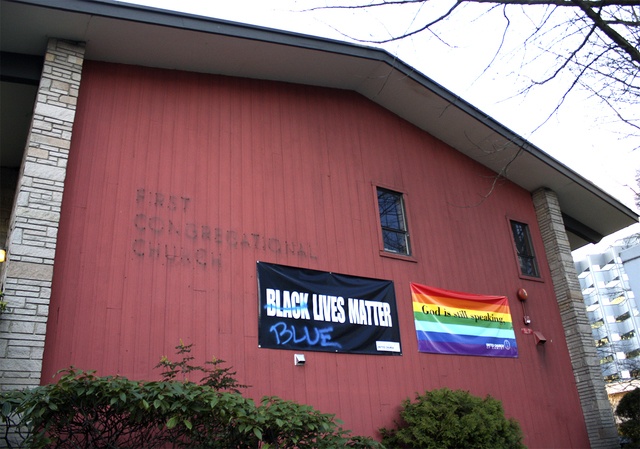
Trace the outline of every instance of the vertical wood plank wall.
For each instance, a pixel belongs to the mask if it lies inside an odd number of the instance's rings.
[[[62,210],[42,379],[47,383],[57,370],[70,365],[133,378],[158,378],[154,367],[162,355],[172,355],[177,342],[193,343],[197,362],[217,356],[232,365],[251,396],[275,395],[309,404],[336,415],[357,434],[375,435],[379,427],[392,426],[402,400],[424,390],[443,387],[464,389],[478,395],[490,394],[503,401],[506,413],[521,422],[529,447],[588,447],[588,439],[530,193],[504,180],[492,190],[493,173],[356,93],[290,84],[223,77],[85,61]],[[293,352],[258,348],[256,260],[394,281],[403,349],[402,357],[307,353],[306,367],[294,367]],[[410,281],[448,289],[509,297],[520,355],[515,359],[418,354],[409,287]],[[375,184],[405,192],[414,261],[380,256]],[[542,282],[519,278],[508,218],[529,223],[541,268]],[[533,336],[521,333],[522,309],[514,293],[523,286],[530,293],[527,308],[534,329],[542,331],[549,342],[536,347]]]

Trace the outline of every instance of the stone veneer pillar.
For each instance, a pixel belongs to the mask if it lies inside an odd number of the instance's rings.
[[[36,386],[40,383],[40,379],[58,230],[66,170],[84,55],[84,44],[51,39],[48,43],[34,111],[16,191],[8,238],[7,257],[1,277],[8,307],[7,311],[0,316],[0,388],[4,390]]]
[[[592,449],[603,448],[619,448],[618,436],[611,407],[606,392],[601,370],[598,363],[596,349],[588,319],[563,220],[557,196],[553,191],[543,188],[533,192],[533,200],[551,272],[556,297],[559,307],[581,404]]]

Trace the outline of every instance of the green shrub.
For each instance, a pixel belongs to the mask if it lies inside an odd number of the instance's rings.
[[[519,449],[524,448],[520,427],[514,419],[506,419],[501,402],[489,396],[483,399],[459,390],[453,391],[445,388],[438,390],[428,391],[423,395],[416,395],[416,401],[412,402],[408,399],[402,402],[401,419],[394,429],[379,429],[383,436],[382,442],[387,448],[426,449]]]
[[[4,291],[0,290],[0,314],[4,313],[6,310],[8,306],[8,304],[4,299]]]
[[[265,444],[262,448],[287,448],[308,449],[331,449],[348,447],[359,448],[376,448],[383,449],[381,445],[370,438],[351,436],[349,432],[339,427],[340,421],[336,420],[334,415],[321,413],[307,405],[302,405],[275,397],[265,397],[257,410],[258,422],[263,431],[261,439]]]
[[[5,392],[0,395],[0,439],[6,447],[57,448],[261,448],[266,449],[280,447],[317,448],[353,447],[370,448],[379,447],[379,443],[367,438],[349,437],[349,432],[342,429],[333,415],[320,413],[311,407],[286,401],[273,397],[265,398],[259,406],[239,393],[239,388],[246,387],[235,381],[234,372],[220,366],[223,361],[215,359],[205,367],[191,365],[190,346],[181,345],[176,348],[183,359],[179,362],[172,362],[164,356],[157,366],[163,369],[163,381],[134,381],[118,376],[97,377],[94,373],[73,369],[65,370],[56,383],[26,390]],[[189,380],[195,371],[201,371],[204,376],[198,384]]]
[[[621,421],[619,428],[619,434],[629,441],[625,443],[625,448],[640,448],[640,388],[636,388],[623,396],[616,408],[616,414]]]

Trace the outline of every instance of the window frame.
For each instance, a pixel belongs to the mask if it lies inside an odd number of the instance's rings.
[[[415,251],[410,230],[412,229],[408,212],[408,197],[407,192],[397,188],[378,183],[372,183],[372,188],[374,200],[379,246],[379,255],[385,257],[416,262],[415,257]],[[378,190],[387,191],[400,196],[401,204],[401,208],[405,229],[400,231],[394,230],[391,232],[404,232],[404,235],[407,247],[407,253],[396,252],[385,248],[384,235],[385,230],[383,229],[378,197]]]
[[[507,222],[516,265],[520,278],[530,280],[541,282],[543,281],[541,268],[538,256],[539,252],[536,247],[531,231],[531,227],[527,221],[511,217],[507,217]],[[530,255],[525,255],[525,257],[530,257],[534,264],[536,275],[532,275],[524,272],[521,263],[521,256],[518,251],[518,247],[516,243],[516,237],[514,233],[514,223],[520,224],[525,226],[527,242],[531,253]]]

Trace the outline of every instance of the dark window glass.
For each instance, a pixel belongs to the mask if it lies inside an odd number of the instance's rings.
[[[531,241],[528,225],[521,222],[511,221],[513,236],[521,272],[522,275],[534,277],[539,277],[539,273],[537,264]]]
[[[385,251],[405,255],[410,255],[409,236],[406,223],[406,219],[402,194],[397,192],[381,188],[377,188],[377,193],[381,226]]]
[[[617,373],[612,374],[607,376],[605,376],[605,381],[608,382],[613,382],[620,379],[620,375]]]
[[[632,330],[620,336],[621,341],[622,340],[627,340],[632,339],[635,335],[635,330]]]
[[[627,353],[626,354],[626,358],[629,359],[635,358],[640,356],[640,349],[636,349]]]
[[[613,362],[614,358],[613,355],[609,355],[600,359],[600,365],[605,364]]]
[[[616,317],[616,322],[622,322],[630,318],[630,312],[626,312]]]

